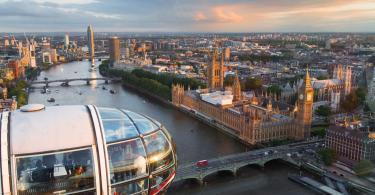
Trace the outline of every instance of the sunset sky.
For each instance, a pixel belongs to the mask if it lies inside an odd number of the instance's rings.
[[[61,32],[85,31],[88,24],[92,24],[95,31],[130,32],[272,32],[331,32],[335,31],[342,32],[375,32],[375,0],[0,0],[0,32],[48,31]]]

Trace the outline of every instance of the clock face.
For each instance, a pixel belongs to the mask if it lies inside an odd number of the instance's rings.
[[[307,101],[311,101],[312,99],[312,94],[308,93],[310,94],[307,94]]]
[[[303,96],[304,98],[303,94],[300,94],[299,99],[302,100],[303,100]]]

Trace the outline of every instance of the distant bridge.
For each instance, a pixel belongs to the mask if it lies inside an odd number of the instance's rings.
[[[114,78],[102,77],[100,78],[79,78],[65,79],[53,80],[35,81],[29,82],[30,85],[41,84],[45,84],[46,88],[47,87],[52,83],[61,83],[67,85],[65,86],[69,86],[69,83],[73,81],[85,81],[88,86],[90,83],[90,81],[99,80],[103,80],[106,82],[104,83],[109,83],[109,81],[121,81],[121,78]]]
[[[197,167],[195,163],[186,164],[178,167],[174,182],[192,179],[198,181],[198,183],[202,184],[206,176],[222,171],[230,171],[233,175],[237,175],[237,171],[241,168],[250,165],[256,165],[262,167],[264,167],[267,162],[274,160],[281,159],[296,165],[301,165],[296,161],[287,153],[291,154],[298,151],[302,149],[314,149],[317,143],[323,143],[322,139],[317,141],[303,142],[304,143],[285,145],[283,146],[266,148],[242,153],[230,155],[212,159],[207,160],[209,164],[205,167]]]

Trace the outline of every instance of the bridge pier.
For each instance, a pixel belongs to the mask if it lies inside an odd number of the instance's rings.
[[[234,177],[237,177],[237,171],[238,169],[237,168],[233,168],[232,172]]]
[[[49,87],[49,83],[47,82],[46,81],[45,87],[48,88]]]
[[[105,80],[105,84],[108,84],[110,82],[107,80]]]
[[[86,85],[90,85],[90,81],[88,79],[86,82]]]

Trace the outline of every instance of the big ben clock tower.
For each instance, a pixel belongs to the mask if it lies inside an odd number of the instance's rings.
[[[307,69],[304,82],[299,91],[298,98],[298,111],[296,119],[296,131],[295,138],[298,139],[304,139],[309,137],[311,128],[312,117],[313,97],[314,91],[311,85],[311,81],[310,76],[308,71]]]

